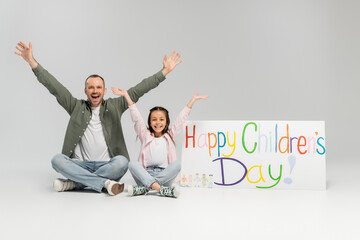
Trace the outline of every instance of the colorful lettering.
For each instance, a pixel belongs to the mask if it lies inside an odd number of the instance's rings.
[[[255,132],[257,131],[257,127],[256,123],[252,122],[250,122],[246,124],[243,130],[242,139],[242,143],[243,147],[246,152],[251,154],[252,153],[254,152],[257,146],[257,142],[254,143],[254,147],[253,150],[249,151],[246,147],[245,140],[245,132],[248,126],[250,125],[254,125],[255,127]]]
[[[256,183],[260,182],[261,179],[264,183],[265,181],[263,177],[261,169],[261,165],[255,165],[249,169],[247,176],[247,180],[251,183]],[[250,171],[254,168],[257,167],[259,170],[259,179],[256,181],[251,181],[249,178]]]
[[[211,156],[211,149],[216,147],[217,143],[217,138],[215,134],[213,133],[208,133],[208,137],[209,151],[209,156]],[[210,136],[214,136],[215,137],[215,141],[214,145],[211,145],[211,141]]]
[[[186,148],[188,148],[188,139],[191,138],[193,139],[193,148],[195,148],[195,124],[193,127],[193,135],[191,136],[189,136],[188,131],[188,126],[186,126]]]
[[[228,157],[232,156],[235,151],[236,141],[236,133],[234,130],[234,143],[232,144],[230,144],[229,136],[229,132],[227,132],[227,142],[229,146],[230,147],[234,148],[233,149],[232,152],[228,155],[223,154],[224,157]]]

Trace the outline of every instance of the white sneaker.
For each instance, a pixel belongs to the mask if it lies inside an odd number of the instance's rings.
[[[69,191],[75,189],[76,186],[74,181],[67,179],[65,179],[67,180],[58,178],[54,180],[53,185],[54,190],[59,191],[57,192]]]
[[[111,195],[113,196],[118,194],[122,192],[123,192],[124,188],[124,183],[119,183],[115,181],[111,180],[107,180],[105,183],[104,187],[106,188],[110,196]]]
[[[132,185],[129,185],[128,188],[128,194],[131,196],[133,196],[133,189],[134,189]]]

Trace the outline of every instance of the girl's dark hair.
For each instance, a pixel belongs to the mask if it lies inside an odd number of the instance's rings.
[[[162,134],[168,134],[173,142],[175,143],[174,139],[173,138],[169,133],[169,129],[170,121],[168,110],[165,109],[165,108],[158,106],[156,106],[151,109],[150,108],[150,112],[148,116],[148,128],[151,133],[152,133],[156,132],[152,129],[151,124],[151,116],[152,112],[157,111],[163,111],[165,115],[166,119],[166,125],[162,132]]]

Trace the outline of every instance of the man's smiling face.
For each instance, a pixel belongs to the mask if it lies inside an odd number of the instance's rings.
[[[103,96],[104,96],[106,92],[106,88],[104,88],[104,84],[103,80],[99,77],[90,77],[86,82],[85,93],[87,96],[91,104],[91,107],[97,107],[101,105],[102,104]]]

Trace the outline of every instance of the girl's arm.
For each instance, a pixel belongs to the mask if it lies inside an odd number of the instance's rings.
[[[127,91],[123,89],[116,89],[112,87],[112,90],[115,95],[122,96],[126,99],[128,105],[130,110],[131,118],[135,125],[134,126],[135,131],[137,135],[138,135],[141,142],[143,142],[145,138],[145,133],[147,132],[147,128],[142,118],[140,113],[137,108],[135,103],[132,100],[129,95]]]
[[[196,93],[183,110],[182,110],[177,118],[172,125],[170,131],[171,136],[174,138],[181,130],[181,128],[184,123],[188,118],[190,114],[193,105],[197,100],[204,99],[208,99],[209,97],[209,95],[201,96],[198,95],[198,93]]]
[[[117,89],[113,87],[112,88],[111,87],[112,91],[115,95],[122,96],[125,98],[128,104],[128,106],[130,106],[134,104],[134,103],[130,97],[128,93],[125,89]]]

